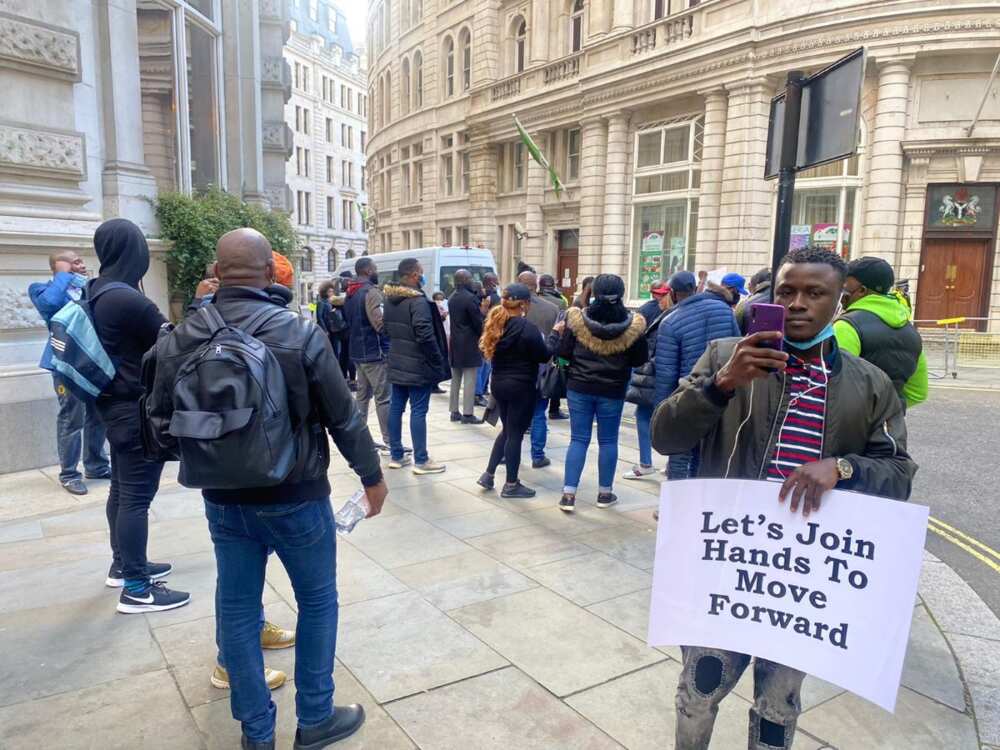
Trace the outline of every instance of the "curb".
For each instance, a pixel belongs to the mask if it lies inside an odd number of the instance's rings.
[[[943,635],[958,666],[960,678],[965,688],[967,705],[970,709],[982,750],[987,750],[1000,745],[1000,620],[967,583],[945,562],[925,551],[919,588],[919,595],[928,613]]]

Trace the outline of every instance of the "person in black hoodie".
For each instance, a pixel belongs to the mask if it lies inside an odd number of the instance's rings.
[[[477,482],[484,489],[493,490],[495,471],[503,458],[506,465],[506,481],[500,496],[507,498],[529,498],[537,494],[518,480],[523,436],[530,426],[539,399],[537,386],[539,366],[549,360],[552,354],[538,327],[525,317],[531,304],[531,291],[525,284],[513,283],[502,292],[501,304],[490,310],[479,345],[486,359],[493,362],[492,394],[496,402],[503,428],[495,440],[486,471]],[[552,344],[557,342],[563,323],[558,323],[552,335]]]
[[[97,412],[106,429],[111,451],[111,484],[106,508],[113,559],[105,585],[123,588],[117,607],[121,613],[155,612],[184,606],[191,600],[188,593],[167,589],[160,580],[172,571],[172,566],[164,563],[150,563],[146,558],[149,507],[158,489],[164,463],[145,459],[142,446],[139,400],[144,392],[139,380],[142,357],[155,343],[162,326],[167,322],[154,303],[140,291],[140,284],[149,267],[150,257],[146,240],[139,226],[125,219],[112,219],[101,224],[94,236],[95,250],[101,265],[98,278],[88,283],[87,295],[92,297],[111,282],[119,285],[106,291],[92,302],[94,326],[103,347],[116,367],[115,378],[96,401]]]
[[[276,485],[202,490],[217,562],[216,616],[220,621],[219,639],[231,688],[232,714],[243,723],[243,749],[274,750],[275,708],[265,680],[260,638],[260,603],[268,550],[273,549],[286,569],[299,604],[296,643],[296,708],[299,724],[294,746],[319,748],[353,734],[365,720],[361,706],[333,706],[333,670],[338,618],[336,579],[336,525],[330,501],[330,436],[364,487],[370,516],[379,514],[387,492],[374,443],[350,393],[326,335],[311,322],[286,309],[289,291],[273,284],[275,268],[267,238],[252,229],[236,229],[219,239],[217,268],[221,287],[210,304],[228,325],[242,329],[268,315],[252,335],[268,347],[280,367],[287,391],[288,414],[297,448],[295,461],[284,481]],[[158,344],[147,360],[147,392],[148,441],[160,456],[175,457],[179,449],[171,432],[174,382],[190,356],[210,339],[214,331],[203,315],[190,315]]]
[[[450,325],[449,358],[451,367],[450,408],[452,422],[461,422],[465,424],[477,424],[481,422],[474,413],[476,377],[483,360],[478,345],[483,329],[484,319],[483,302],[473,290],[473,280],[469,270],[461,269],[454,274],[455,290],[447,302]],[[464,397],[460,407],[459,394],[460,388],[464,389]]]
[[[566,457],[563,493],[559,508],[566,512],[574,512],[576,492],[585,463],[595,419],[597,423],[599,450],[599,491],[596,507],[604,508],[618,502],[612,488],[618,453],[618,438],[625,396],[632,369],[648,361],[648,346],[644,334],[646,326],[644,317],[627,311],[623,302],[625,287],[621,277],[602,273],[593,281],[592,300],[584,310],[573,308],[567,312],[566,327],[558,347],[558,356],[569,361],[567,376],[567,399],[570,409],[571,442]]]

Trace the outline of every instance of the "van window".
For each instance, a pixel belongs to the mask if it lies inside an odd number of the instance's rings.
[[[450,296],[455,289],[454,282],[454,276],[457,271],[464,268],[470,272],[474,280],[481,284],[484,276],[488,273],[496,273],[492,267],[482,266],[441,266],[439,274],[439,288],[446,296]]]

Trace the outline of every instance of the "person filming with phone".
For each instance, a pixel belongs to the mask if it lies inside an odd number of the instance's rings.
[[[790,252],[780,264],[775,281],[775,306],[756,304],[750,310],[750,336],[713,340],[678,389],[654,411],[651,428],[653,448],[665,455],[698,449],[700,457],[695,476],[706,478],[759,479],[781,483],[777,500],[805,516],[820,511],[824,493],[836,487],[906,501],[917,466],[906,452],[906,433],[901,402],[889,378],[875,366],[839,349],[833,330],[848,269],[841,256],[826,250],[807,248]],[[677,690],[676,750],[704,750],[709,744],[719,704],[732,690],[751,661],[751,655],[688,645],[682,648],[684,666]],[[756,701],[750,711],[750,749],[791,748],[800,707],[801,671],[757,658],[754,669]],[[755,319],[768,320],[767,331]],[[780,306],[777,317],[768,309]]]

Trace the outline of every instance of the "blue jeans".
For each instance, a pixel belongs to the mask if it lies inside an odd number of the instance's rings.
[[[413,445],[413,454],[414,462],[419,465],[428,462],[426,416],[428,412],[432,386],[408,386],[392,384],[389,415],[389,439],[392,459],[399,462],[404,456],[402,440],[402,416],[408,401],[410,405],[410,434]]]
[[[668,480],[681,480],[691,478],[696,470],[696,461],[694,452],[670,455],[668,459],[667,476]]]
[[[651,427],[651,419],[654,407],[641,405],[636,405],[635,415],[640,461],[640,465],[644,467],[648,467],[652,465]]]
[[[492,372],[492,366],[491,362],[484,360],[478,371],[476,387],[475,392],[476,396],[484,396],[487,392],[489,384],[489,380]]]
[[[216,616],[216,635],[215,635],[217,650],[217,664],[221,667],[225,668],[225,663],[221,645],[221,620]],[[263,603],[260,610],[259,625],[259,630],[263,631],[265,620],[263,608]],[[219,589],[217,585],[215,596],[215,605],[216,613],[220,611]]]
[[[571,440],[566,457],[564,480],[564,492],[574,494],[579,484],[591,440],[593,424],[596,417],[599,449],[598,467],[600,491],[611,491],[618,458],[618,438],[624,404],[624,400],[591,395],[569,389],[567,395],[570,417]]]
[[[548,399],[539,399],[535,407],[530,429],[531,455],[533,460],[542,460],[545,456],[545,450],[547,439],[547,413]]]
[[[61,468],[59,478],[61,484],[81,479],[81,474],[78,468],[82,452],[85,474],[92,476],[105,475],[110,469],[108,454],[105,450],[106,431],[98,415],[94,404],[82,401],[70,392],[57,375],[53,379],[59,407],[57,422],[57,449]]]
[[[265,679],[260,637],[261,603],[269,548],[274,550],[286,569],[294,591],[298,609],[295,652],[296,713],[299,727],[313,727],[326,721],[333,713],[333,673],[338,621],[335,524],[329,497],[316,500],[264,505],[224,505],[205,501],[206,515],[215,550],[217,565],[217,617],[221,649],[231,686],[231,709],[233,717],[241,723],[244,734],[252,741],[265,742],[274,736],[276,713]]]

